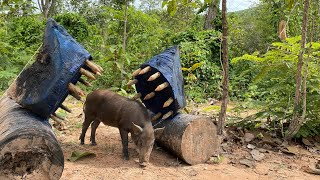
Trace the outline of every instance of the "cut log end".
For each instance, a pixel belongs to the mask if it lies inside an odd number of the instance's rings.
[[[164,131],[161,137],[157,137],[156,141],[162,146],[163,146],[183,160],[188,164],[193,165],[206,162],[216,151],[218,147],[219,142],[216,133],[216,127],[210,119],[200,116],[189,115],[185,114],[179,114],[171,120],[162,122],[161,125],[165,127]]]
[[[61,177],[64,166],[64,158],[62,150],[59,145],[50,126],[47,122],[43,122],[35,115],[26,110],[9,98],[0,99],[0,173],[0,179],[50,179],[57,180]]]
[[[190,164],[196,164],[205,162],[212,156],[214,152],[213,150],[217,150],[218,146],[216,142],[214,141],[217,141],[216,133],[216,129],[214,125],[210,120],[206,119],[198,118],[200,119],[195,120],[186,127],[182,140],[181,144],[182,156],[185,161]]]
[[[50,154],[52,153],[45,144],[50,142],[42,137],[33,137],[33,138],[21,136],[22,137],[17,138],[4,146],[0,151],[1,160],[0,167],[0,179],[16,179],[19,177],[24,177],[27,179],[58,179],[61,177],[63,169],[63,160],[55,158],[61,155],[59,154]]]

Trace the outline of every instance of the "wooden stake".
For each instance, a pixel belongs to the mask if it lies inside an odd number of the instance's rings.
[[[163,108],[165,108],[171,105],[173,101],[173,97],[172,99],[171,97],[164,103]]]
[[[132,73],[132,77],[138,76],[137,75],[140,73],[141,69],[141,68],[140,68],[136,70]]]
[[[147,94],[144,98],[143,100],[148,100],[155,96],[155,92],[150,92],[152,93]]]
[[[79,82],[83,84],[88,87],[92,87],[92,85],[88,82],[81,78],[79,78]]]
[[[136,79],[132,79],[134,80],[130,80],[127,84],[128,86],[132,86],[132,85],[137,83],[139,81]]]
[[[170,83],[166,82],[164,83],[163,83],[157,86],[158,87],[154,90],[157,91],[161,91],[170,85],[168,84]]]
[[[158,113],[154,116],[153,116],[151,120],[152,122],[157,120],[158,119],[163,115],[159,112],[160,113]]]
[[[51,115],[50,118],[60,124],[64,123],[57,117],[53,115]]]
[[[72,112],[69,108],[62,104],[61,103],[60,108],[70,113]]]
[[[169,111],[169,112],[163,115],[162,119],[166,119],[170,117],[173,113],[173,111]]]
[[[67,120],[65,118],[59,115],[54,112],[52,115],[53,116],[54,116],[64,121]]]
[[[91,79],[94,80],[96,79],[92,73],[82,68],[80,68],[80,72],[81,74],[86,76]]]
[[[85,63],[85,65],[89,67],[92,71],[93,72],[96,74],[98,74],[98,72],[101,76],[100,72],[101,74],[101,71],[97,65],[91,61],[90,60],[86,60]]]
[[[85,96],[85,93],[78,87],[71,83],[69,83],[68,86],[68,90],[73,93],[76,94],[80,95],[81,96]]]
[[[81,98],[81,96],[77,94],[73,93],[68,93],[76,99],[82,102],[84,102]]]
[[[159,77],[160,77],[161,73],[160,75],[160,72],[158,72],[150,76],[148,80],[146,81],[153,81]]]
[[[144,68],[139,72],[139,75],[144,74],[151,70],[151,68],[152,67],[148,66]]]
[[[100,71],[101,72],[105,71],[104,70],[100,65],[96,64]]]
[[[141,97],[141,93],[138,93],[131,99],[135,100]]]

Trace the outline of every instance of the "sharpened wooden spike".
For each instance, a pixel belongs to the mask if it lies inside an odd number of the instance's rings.
[[[141,93],[138,93],[131,99],[135,100],[141,97]]]
[[[171,97],[164,103],[163,108],[165,108],[171,105],[173,101],[173,97],[172,99]]]
[[[161,117],[162,115],[160,112],[158,113],[152,117],[151,121],[155,121]]]
[[[170,83],[166,82],[164,83],[163,83],[157,86],[158,87],[154,90],[157,91],[161,91],[170,85],[168,84]]]
[[[52,115],[60,119],[65,121],[66,119],[63,117],[55,113],[52,114]]]
[[[80,95],[81,96],[85,96],[85,93],[78,87],[71,83],[69,83],[68,86],[68,90],[73,93],[76,94]]]
[[[82,102],[84,102],[81,97],[80,95],[74,93],[70,93],[70,95],[74,97],[76,99]]]
[[[138,76],[137,75],[140,73],[141,69],[141,68],[140,68],[136,70],[132,73],[132,77]]]
[[[162,119],[166,119],[170,117],[173,113],[173,111],[169,111],[169,112],[163,115]]]
[[[99,76],[101,76],[101,73],[99,72],[94,73]]]
[[[155,92],[152,92],[148,94],[144,97],[143,101],[144,100],[148,100],[154,97],[155,96]]]
[[[153,81],[159,77],[160,77],[161,73],[160,75],[160,72],[158,72],[150,76],[148,80],[146,81]]]
[[[60,108],[70,113],[72,112],[69,108],[62,104],[61,103]]]
[[[139,72],[139,75],[144,74],[151,70],[151,68],[152,67],[148,66],[144,68]]]
[[[96,79],[92,73],[82,68],[80,68],[80,73],[84,75],[93,80],[95,80]]]
[[[96,74],[99,72],[100,74],[101,72],[99,68],[96,64],[89,60],[86,60],[85,63],[85,65],[89,67],[92,71],[93,72]]]
[[[57,117],[53,115],[51,115],[50,118],[60,124],[64,123]]]
[[[127,84],[129,86],[130,86],[137,83],[139,81],[136,79],[132,79],[134,80],[130,80]]]
[[[79,82],[83,84],[88,87],[89,87],[93,86],[88,82],[81,78],[79,78]]]
[[[105,71],[104,70],[100,65],[96,64],[100,71],[101,72]]]

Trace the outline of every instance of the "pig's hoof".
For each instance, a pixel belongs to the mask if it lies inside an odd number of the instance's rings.
[[[128,156],[124,156],[124,160],[129,160],[129,157]]]
[[[84,142],[80,142],[81,145],[84,145]]]
[[[96,142],[92,142],[91,144],[92,146],[96,146],[98,144]]]

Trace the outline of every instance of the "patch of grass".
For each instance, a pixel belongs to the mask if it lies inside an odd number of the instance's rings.
[[[204,113],[215,111],[220,112],[221,106],[219,105],[209,105],[211,106],[207,106],[203,108],[202,108],[201,112],[205,112]],[[231,112],[231,108],[227,108],[226,112],[227,110],[227,112]]]

